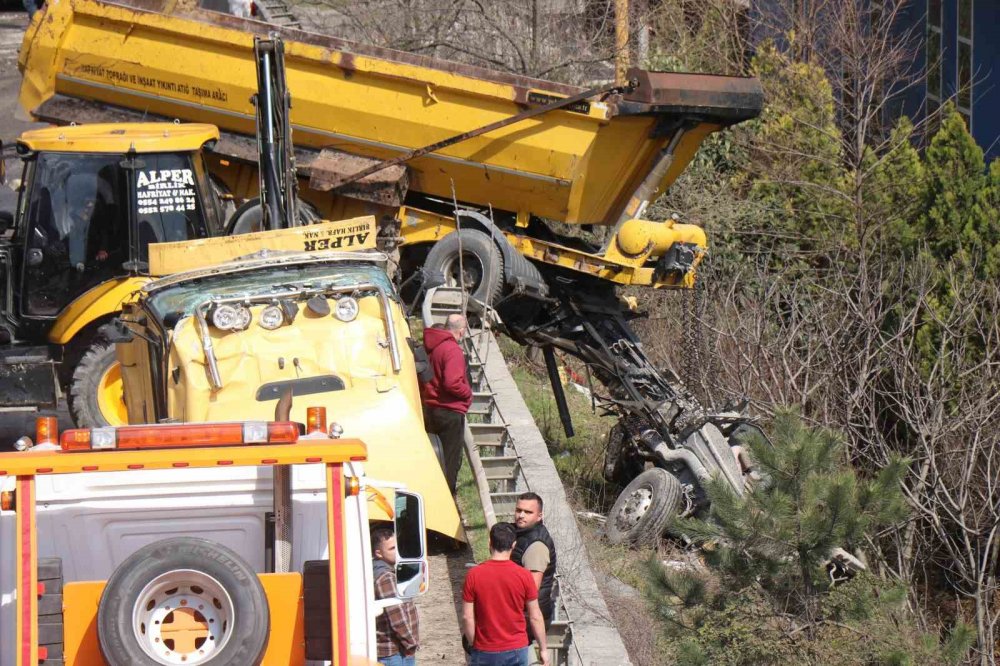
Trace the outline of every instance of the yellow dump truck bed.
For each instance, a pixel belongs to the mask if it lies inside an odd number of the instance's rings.
[[[23,107],[38,117],[63,122],[109,120],[110,108],[215,124],[227,134],[254,135],[252,96],[256,90],[252,37],[278,31],[285,41],[288,86],[293,98],[292,123],[296,146],[315,150],[330,148],[368,158],[385,159],[516,114],[528,108],[582,92],[579,88],[373,47],[202,10],[169,15],[160,11],[168,0],[136,0],[114,3],[91,0],[67,0],[49,3],[27,32],[18,62],[24,78],[20,98]],[[408,163],[409,191],[450,198],[453,184],[461,201],[573,223],[613,224],[669,139],[675,120],[696,114],[698,127],[684,135],[660,189],[678,177],[707,133],[758,114],[762,98],[759,84],[753,79],[686,74],[630,72],[638,86],[628,94],[579,104],[485,134]],[[46,113],[43,105],[58,100],[94,105],[62,104],[59,113]]]

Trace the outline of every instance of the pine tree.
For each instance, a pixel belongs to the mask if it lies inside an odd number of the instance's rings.
[[[760,435],[747,440],[764,480],[739,497],[723,482],[710,483],[711,516],[681,521],[676,527],[703,550],[707,573],[669,572],[658,562],[651,562],[650,598],[669,623],[672,636],[680,640],[677,657],[682,664],[761,664],[791,662],[825,663],[826,650],[839,650],[843,656],[881,663],[912,659],[919,663],[944,663],[942,649],[932,640],[920,637],[903,609],[905,590],[866,573],[836,587],[826,567],[833,548],[855,549],[863,543],[865,536],[904,519],[907,511],[899,485],[908,465],[901,459],[892,460],[872,479],[859,479],[847,464],[841,438],[829,430],[807,427],[795,413],[781,413],[774,419],[771,444]],[[861,663],[847,658],[839,663]]]
[[[926,152],[927,191],[924,214],[918,218],[917,225],[930,256],[942,265],[954,259],[978,278],[996,277],[1000,272],[1000,265],[987,264],[987,257],[995,257],[996,247],[1000,240],[1000,223],[998,219],[996,182],[1000,174],[995,167],[987,173],[982,150],[970,135],[961,116],[950,102],[944,108],[940,128],[933,138]]]

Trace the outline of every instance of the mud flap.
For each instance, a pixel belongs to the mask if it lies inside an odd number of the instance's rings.
[[[58,382],[54,362],[45,346],[31,348],[11,348],[0,351],[0,407],[56,407],[59,395]]]

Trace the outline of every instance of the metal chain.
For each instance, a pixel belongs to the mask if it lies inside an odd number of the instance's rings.
[[[707,340],[704,334],[704,321],[706,313],[706,294],[708,281],[711,277],[710,262],[706,256],[700,263],[697,278],[693,287],[683,295],[682,317],[684,348],[685,353],[682,360],[683,380],[689,391],[704,405],[711,406],[714,402],[709,379],[712,375],[708,371],[707,364],[711,362],[714,367],[718,359],[706,349]]]

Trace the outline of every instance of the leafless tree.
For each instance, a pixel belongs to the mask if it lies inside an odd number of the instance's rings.
[[[479,0],[367,0],[360,2],[341,0],[313,0],[325,18],[321,26],[326,32],[356,41],[473,64],[496,70],[574,83],[611,78],[610,64],[614,55],[613,32],[613,7],[611,1],[589,2],[582,0],[504,0],[498,3]]]

